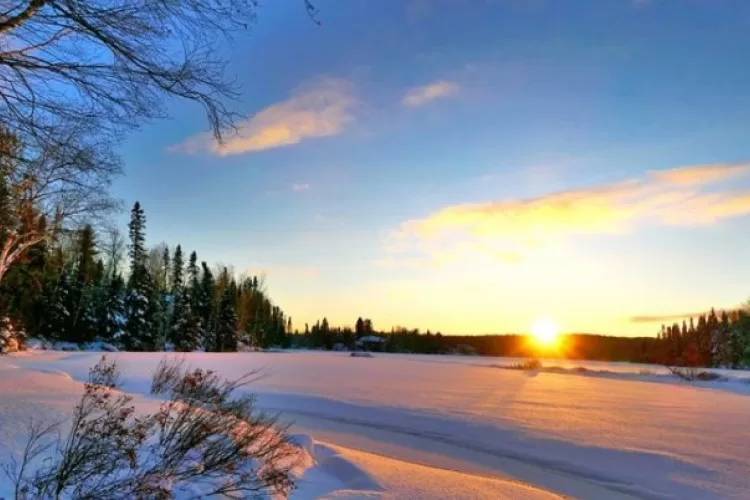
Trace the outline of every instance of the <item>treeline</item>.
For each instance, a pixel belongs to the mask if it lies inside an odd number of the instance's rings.
[[[186,256],[179,244],[172,251],[165,244],[148,250],[145,244],[146,216],[137,201],[131,212],[128,246],[117,231],[110,231],[105,237],[88,224],[62,238],[42,240],[29,248],[22,259],[10,268],[0,284],[0,314],[10,319],[16,331],[23,331],[27,337],[37,337],[52,341],[79,343],[102,341],[132,351],[174,350],[179,351],[234,351],[250,347],[289,346],[291,321],[278,306],[274,305],[256,276],[235,277],[226,267],[213,270],[193,252]],[[127,266],[121,265],[127,250]]]
[[[390,331],[375,331],[370,320],[363,320],[370,329],[359,329],[361,317],[353,327],[330,327],[326,318],[309,328],[307,324],[304,332],[295,332],[291,342],[294,347],[331,350],[337,348],[350,350],[363,349],[393,353],[432,354],[473,354],[487,356],[522,357],[541,357],[646,363],[659,363],[661,341],[655,337],[617,337],[601,335],[577,334],[565,335],[563,341],[555,348],[543,351],[526,335],[513,334],[501,335],[445,335],[441,333],[393,326]],[[380,338],[383,342],[357,342],[373,336]]]
[[[390,332],[373,330],[371,320],[358,319],[354,327],[330,327],[326,318],[301,333],[295,332],[292,342],[294,346],[318,349],[363,349],[395,353],[434,354],[471,354],[510,357],[542,357],[602,361],[644,363],[677,366],[740,368],[750,366],[750,311],[742,309],[734,311],[723,311],[720,316],[713,310],[707,314],[662,328],[655,337],[622,337],[587,334],[565,334],[557,347],[541,350],[527,335],[448,335],[398,327],[392,328]],[[357,343],[360,338],[379,337],[383,342]]]
[[[720,318],[713,309],[708,313],[679,323],[675,323],[670,326],[663,326],[658,334],[659,359],[662,364],[685,366],[718,367],[735,368],[750,366],[750,311],[743,309],[732,311],[722,311]]]

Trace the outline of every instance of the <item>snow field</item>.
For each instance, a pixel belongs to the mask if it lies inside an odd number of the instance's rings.
[[[580,498],[615,498],[678,499],[745,498],[750,488],[750,437],[748,384],[741,380],[690,385],[658,375],[639,375],[640,367],[624,370],[620,365],[575,363],[593,370],[620,371],[622,375],[568,372],[522,372],[491,367],[496,361],[479,358],[379,355],[371,359],[350,358],[346,353],[283,352],[277,353],[188,354],[185,360],[192,366],[216,370],[229,378],[260,368],[266,376],[253,385],[262,407],[283,412],[284,418],[295,423],[294,431],[309,435],[298,438],[304,449],[313,451],[310,465],[300,472],[300,488],[292,498],[554,498],[557,494]],[[20,389],[7,388],[6,377],[0,377],[1,422],[32,412],[37,403],[47,411],[63,414],[66,400],[71,408],[79,394],[75,380],[83,380],[101,354],[42,352],[0,359],[0,374],[14,370],[40,385],[8,407],[5,396]],[[124,390],[134,394],[147,394],[151,372],[164,353],[112,353],[123,371]],[[1,449],[12,438],[0,427]]]

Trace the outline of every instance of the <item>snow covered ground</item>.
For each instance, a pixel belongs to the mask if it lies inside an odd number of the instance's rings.
[[[187,363],[234,377],[261,368],[266,376],[255,385],[261,406],[279,411],[295,425],[293,431],[314,437],[314,463],[304,472],[293,498],[604,498],[679,499],[746,498],[750,487],[750,373],[730,373],[731,381],[686,384],[655,368],[635,365],[579,362],[548,362],[568,369],[531,372],[500,369],[510,361],[489,358],[387,355],[376,354],[373,358],[353,358],[346,353],[282,352],[222,354],[193,353],[186,356]],[[0,456],[18,449],[30,415],[62,418],[80,395],[80,383],[101,354],[82,352],[39,352],[0,357]],[[164,354],[116,353],[128,393],[145,394],[151,372]],[[155,404],[153,400],[138,399],[138,405]],[[577,373],[576,366],[584,366],[590,371]]]

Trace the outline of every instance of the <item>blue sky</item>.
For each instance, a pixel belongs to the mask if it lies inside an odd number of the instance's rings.
[[[147,213],[149,243],[181,244],[207,262],[232,264],[238,272],[264,270],[272,296],[300,327],[325,315],[335,324],[350,324],[360,315],[371,317],[378,328],[400,325],[457,333],[522,332],[537,317],[551,317],[563,330],[624,334],[654,334],[660,322],[634,321],[639,316],[669,316],[737,305],[750,295],[750,266],[745,265],[750,245],[750,150],[748,139],[750,101],[750,40],[746,35],[749,3],[729,0],[578,0],[474,0],[318,0],[320,27],[309,21],[300,1],[270,3],[260,10],[258,24],[225,48],[229,72],[243,88],[235,106],[243,115],[242,134],[219,146],[207,137],[201,109],[186,102],[169,103],[173,119],[148,124],[123,145],[127,176],[118,182],[115,192],[129,204],[139,199]]]

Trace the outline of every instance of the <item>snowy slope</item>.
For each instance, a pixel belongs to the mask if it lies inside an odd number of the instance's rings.
[[[516,482],[531,484],[547,491],[579,498],[650,498],[659,499],[748,498],[750,452],[750,385],[742,381],[716,383],[695,387],[663,377],[607,374],[541,373],[519,372],[494,368],[484,359],[471,358],[377,355],[373,358],[352,358],[343,353],[285,353],[191,354],[186,357],[192,365],[215,369],[230,377],[261,367],[267,376],[256,384],[262,406],[280,410],[297,424],[298,431],[312,434],[326,451],[335,450],[345,463],[365,472],[379,488],[358,487],[362,496],[402,498],[482,498],[483,492],[494,492],[486,498],[523,498],[544,494]],[[3,359],[27,370],[57,370],[82,381],[99,354],[44,352]],[[164,354],[118,353],[127,392],[145,393],[150,372]],[[334,497],[350,487],[327,470],[321,459],[307,474],[297,498]],[[468,487],[486,480],[494,483],[469,492]],[[463,494],[449,488],[455,483]],[[612,371],[627,371],[612,365]],[[45,404],[59,404],[54,398]]]

